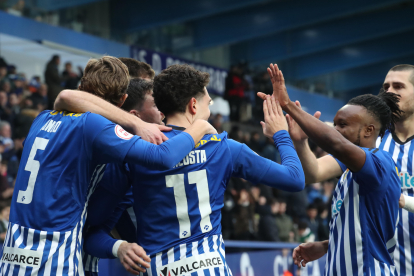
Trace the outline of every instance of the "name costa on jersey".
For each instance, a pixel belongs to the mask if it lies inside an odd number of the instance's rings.
[[[205,150],[195,150],[193,151],[192,151],[179,163],[175,166],[173,167],[175,168],[187,165],[190,165],[198,163],[205,163],[207,160],[206,154]]]

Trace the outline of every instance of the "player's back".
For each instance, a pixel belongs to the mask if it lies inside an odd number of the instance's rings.
[[[150,254],[154,254],[182,243],[189,243],[202,240],[206,236],[221,235],[221,209],[223,205],[224,192],[232,172],[232,158],[227,142],[227,133],[213,135],[206,135],[186,157],[172,169],[163,172],[147,169],[138,165],[129,165],[131,175],[136,176],[133,185],[133,190],[135,201],[135,213],[139,214],[137,235],[139,244]],[[165,134],[170,138],[180,132],[174,130]]]
[[[103,171],[104,165],[93,164],[84,140],[85,121],[90,113],[80,114],[64,112],[44,111],[34,121],[25,142],[12,200],[9,229],[4,243],[0,271],[9,275],[55,275],[68,274],[77,275],[77,261],[71,262],[78,255],[81,242],[82,228],[86,214],[86,202],[88,191],[93,189],[92,185],[99,177]]]

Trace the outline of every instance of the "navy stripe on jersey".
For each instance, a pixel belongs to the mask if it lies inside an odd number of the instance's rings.
[[[151,260],[151,267],[144,273],[140,273],[144,276],[158,276],[156,270],[166,265],[170,265],[184,259],[196,256],[202,257],[203,254],[213,252],[219,255],[223,263],[220,267],[208,268],[192,272],[185,273],[185,275],[198,276],[233,276],[225,260],[225,254],[224,243],[221,235],[211,235],[199,241],[195,241],[191,243],[181,244],[162,252],[157,253],[153,256],[150,256]]]
[[[413,139],[403,144],[398,143],[393,137],[391,133],[387,131],[383,138],[377,140],[377,147],[385,151],[389,152],[397,166],[401,182],[402,194],[409,196],[414,196],[413,164],[414,160],[414,146]],[[414,268],[414,235],[410,234],[414,232],[414,214],[410,213],[404,209],[399,209],[399,221],[396,236],[396,249],[394,252],[394,259],[396,270],[399,275],[414,275],[413,266]]]
[[[82,261],[80,257],[80,253],[82,246],[82,231],[86,218],[87,202],[95,189],[97,184],[103,176],[105,165],[98,165],[92,176],[88,191],[87,199],[83,211],[75,228],[70,231],[63,232],[51,231],[42,231],[24,227],[17,224],[9,223],[8,230],[3,246],[3,253],[6,248],[17,248],[36,251],[42,253],[42,258],[40,263],[40,267],[23,266],[7,263],[0,261],[0,275],[19,276],[23,275],[42,276],[57,275],[65,275],[71,276],[78,275],[84,276]]]
[[[395,275],[395,266],[379,262],[367,254],[366,242],[363,242],[368,234],[364,226],[365,211],[364,204],[361,200],[359,192],[359,184],[352,178],[352,173],[348,169],[342,175],[333,194],[332,205],[332,217],[330,224],[329,249],[328,249],[325,267],[325,275],[363,275],[369,272],[373,275]],[[391,249],[395,247],[395,241],[393,237],[391,240],[387,241],[387,246]],[[388,274],[381,274],[384,270]],[[379,270],[380,274],[375,273]]]

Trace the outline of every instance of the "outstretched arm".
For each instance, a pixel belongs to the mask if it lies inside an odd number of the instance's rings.
[[[294,192],[303,190],[304,186],[304,175],[301,164],[287,132],[287,124],[279,104],[275,102],[273,97],[268,96],[264,103],[265,122],[261,122],[264,134],[268,137],[272,137],[279,151],[282,160],[282,164],[275,163],[258,155],[245,145],[229,139],[229,145],[234,165],[233,176],[240,177],[255,183],[261,183],[269,186],[287,191]]]
[[[160,131],[168,131],[172,129],[161,125],[151,124],[144,122],[137,117],[92,94],[76,90],[63,90],[58,96],[54,104],[55,110],[63,110],[81,113],[90,112],[98,114],[108,119],[113,122],[118,124],[135,134],[142,137],[142,139],[155,144],[159,144],[169,139]]]
[[[299,126],[291,116],[286,115],[289,127],[289,133],[302,164],[303,169],[305,174],[305,180],[306,184],[324,181],[335,177],[339,177],[342,173],[342,169],[333,157],[329,155],[322,157],[317,159],[313,152],[310,149],[308,141],[308,137]],[[320,112],[316,112],[313,116],[319,120]],[[298,100],[294,103],[300,108],[302,108]]]
[[[313,141],[324,150],[332,155],[344,164],[352,171],[355,172],[359,171],[364,165],[366,157],[364,150],[349,141],[333,128],[325,124],[299,108],[297,105],[290,100],[287,92],[283,75],[276,65],[271,64],[268,70],[273,86],[273,95],[279,102],[284,111],[288,113],[298,124],[307,135]]]

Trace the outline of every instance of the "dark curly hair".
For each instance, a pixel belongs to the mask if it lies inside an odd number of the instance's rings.
[[[381,123],[381,127],[379,135],[382,138],[386,130],[393,132],[395,127],[395,123],[399,120],[403,111],[399,109],[398,104],[400,100],[400,95],[394,93],[386,92],[383,88],[378,95],[366,94],[358,96],[350,100],[347,104],[353,105],[357,105],[365,107],[370,114],[377,120]]]
[[[199,71],[188,65],[184,64],[185,65],[173,65],[164,70],[158,75],[154,79],[153,97],[158,108],[166,117],[175,113],[184,113],[186,110],[186,106],[192,97],[198,98],[204,95],[204,87],[208,85],[209,81],[209,74],[204,72]]]

